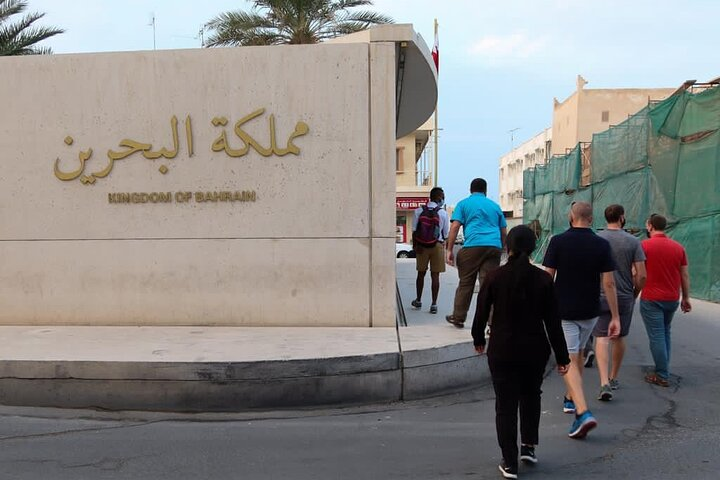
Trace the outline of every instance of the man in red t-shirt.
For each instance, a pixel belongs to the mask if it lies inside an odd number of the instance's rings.
[[[664,232],[668,222],[662,215],[652,214],[648,220],[646,225],[650,238],[641,243],[646,256],[647,280],[640,297],[640,310],[648,336],[650,349],[655,363],[655,372],[645,375],[646,382],[666,387],[670,385],[668,384],[671,347],[671,321],[679,305],[684,313],[691,312],[689,293],[689,278],[687,256],[681,244],[667,237]]]

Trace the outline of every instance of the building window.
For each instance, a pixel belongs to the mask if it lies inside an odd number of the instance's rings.
[[[397,147],[396,150],[396,173],[402,173],[403,171],[403,159],[404,147]]]
[[[604,122],[609,122],[609,111],[602,111],[601,116],[601,121]]]

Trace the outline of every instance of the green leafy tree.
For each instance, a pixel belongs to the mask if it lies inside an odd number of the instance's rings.
[[[209,21],[206,26],[211,32],[206,42],[206,47],[293,44],[312,44],[343,35],[365,30],[374,25],[394,22],[390,17],[367,10],[355,10],[356,7],[372,5],[372,0],[256,0],[251,12],[235,11],[223,13]]]
[[[32,13],[26,14],[19,19],[10,17],[21,14],[26,10],[28,2],[20,0],[0,0],[0,56],[46,54],[51,52],[50,48],[37,46],[36,44],[50,37],[65,32],[60,28],[36,26],[35,22],[43,17],[45,13]]]

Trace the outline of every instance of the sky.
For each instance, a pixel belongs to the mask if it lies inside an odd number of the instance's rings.
[[[441,129],[439,143],[439,184],[446,190],[446,203],[453,205],[468,194],[470,181],[477,176],[488,179],[488,196],[498,200],[498,159],[511,149],[510,130],[515,129],[515,146],[551,125],[553,98],[563,100],[574,92],[576,77],[579,73],[589,82],[586,88],[676,87],[689,78],[704,81],[720,76],[720,50],[717,39],[717,20],[720,16],[720,1],[708,0],[574,0],[375,0],[373,9],[393,17],[396,23],[411,23],[432,49],[434,18],[439,21],[440,66],[438,116]],[[29,0],[30,10],[47,13],[42,23],[64,28],[67,32],[43,42],[57,53],[145,50],[153,49],[152,17],[155,21],[156,49],[199,48],[202,42],[199,33],[203,24],[220,12],[251,8],[252,1],[236,0]]]

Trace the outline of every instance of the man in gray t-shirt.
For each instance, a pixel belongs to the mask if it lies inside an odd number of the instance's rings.
[[[608,338],[608,326],[610,319],[609,307],[601,291],[601,313],[593,333],[595,337],[595,352],[601,388],[598,400],[610,401],[613,396],[612,390],[618,389],[617,377],[625,352],[625,337],[629,332],[635,301],[646,280],[645,255],[639,240],[623,230],[625,223],[624,208],[620,205],[614,204],[607,207],[604,211],[608,229],[600,231],[598,235],[607,240],[610,244],[616,267],[614,273],[621,326],[620,336],[615,339]],[[612,344],[612,355],[609,354]]]

